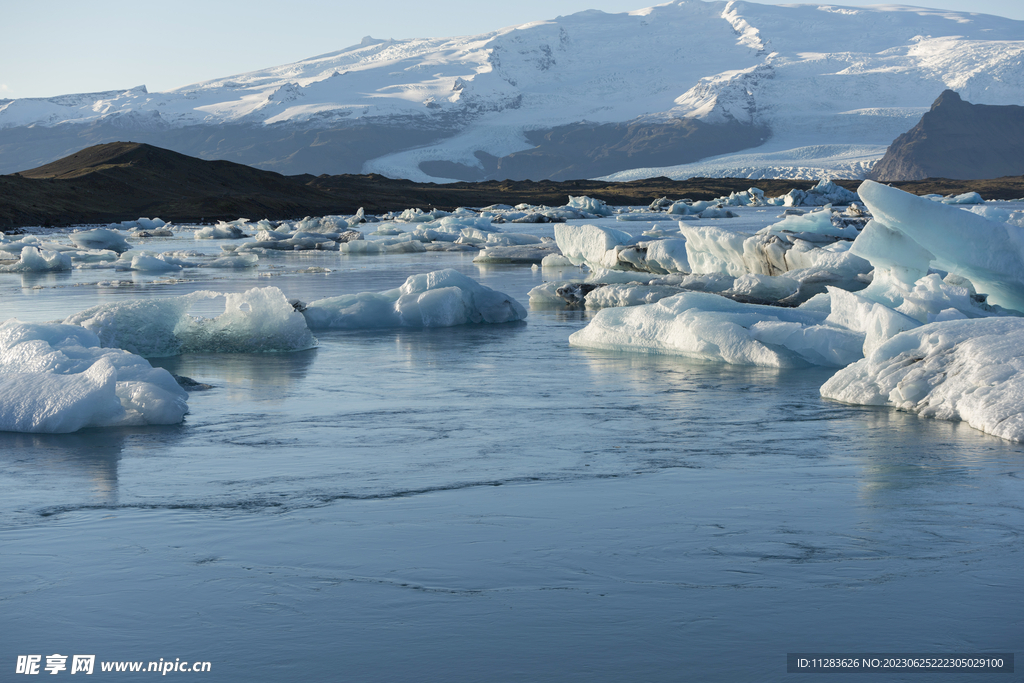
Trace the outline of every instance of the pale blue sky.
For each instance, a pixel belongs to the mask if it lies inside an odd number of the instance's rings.
[[[144,84],[153,92],[295,61],[356,44],[365,36],[394,39],[472,34],[591,9],[621,13],[658,3],[641,0],[519,0],[509,3],[482,3],[478,0],[252,0],[182,0],[154,2],[147,0],[52,0],[48,2],[5,3],[0,41],[0,98],[43,97],[72,93],[122,89]],[[1024,0],[921,0],[905,4],[994,14],[1024,21]],[[832,5],[879,5],[877,0],[842,0]],[[791,4],[780,0],[760,0],[772,4]]]

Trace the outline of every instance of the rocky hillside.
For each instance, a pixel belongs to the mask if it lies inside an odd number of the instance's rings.
[[[981,179],[1024,174],[1024,106],[1007,105],[1003,106],[971,104],[965,101],[954,91],[946,90],[935,101],[931,108],[912,129],[897,138],[871,172],[871,179],[887,182],[930,178]]]

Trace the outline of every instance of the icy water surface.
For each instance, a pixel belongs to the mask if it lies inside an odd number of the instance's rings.
[[[425,330],[320,333],[318,348],[294,354],[181,356],[153,362],[214,387],[191,395],[183,426],[84,432],[64,436],[0,434],[3,668],[9,675],[21,654],[95,654],[98,661],[209,660],[211,673],[172,675],[221,681],[777,681],[806,678],[785,672],[787,652],[1015,652],[1022,641],[1024,605],[1024,448],[959,425],[889,411],[827,403],[817,393],[829,370],[783,371],[693,363],[677,358],[603,353],[569,348],[566,337],[586,323],[586,312],[541,309],[522,323]],[[395,288],[409,275],[451,266],[522,301],[544,275],[525,266],[477,266],[469,253],[352,257],[320,253],[271,256],[256,273],[192,272],[179,281],[100,270],[53,276],[0,276],[1,318],[43,321],[62,317],[102,301],[270,285],[305,301],[338,294]],[[902,674],[870,680],[969,681],[977,674]],[[133,680],[154,675],[95,672],[100,679]],[[145,248],[193,248],[178,238]],[[1022,680],[1020,674],[990,674],[984,680]]]

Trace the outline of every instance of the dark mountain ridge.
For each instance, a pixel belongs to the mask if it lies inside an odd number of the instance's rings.
[[[679,182],[662,177],[624,183],[585,180],[551,181],[499,181],[434,184],[391,179],[378,175],[308,175],[286,176],[227,161],[206,161],[142,143],[116,142],[87,148],[50,164],[0,178],[0,229],[39,225],[56,226],[117,222],[145,216],[181,223],[210,222],[240,218],[281,220],[312,215],[352,214],[362,206],[370,214],[415,207],[451,210],[459,206],[486,206],[494,203],[564,205],[569,195],[588,195],[615,205],[645,205],[658,197],[712,199],[756,185],[772,196],[813,186],[817,180],[753,180],[742,178],[695,178]],[[977,190],[987,198],[1014,198],[1024,196],[1024,177],[968,182],[941,180],[899,184],[902,188],[920,194],[936,192],[946,194]],[[854,190],[861,181],[847,180],[839,183]]]
[[[945,90],[935,101],[916,126],[896,139],[872,170],[870,178],[883,182],[916,180],[939,177],[955,179],[981,179],[1024,174],[1024,107],[1013,105],[984,105],[967,103],[953,90]]]

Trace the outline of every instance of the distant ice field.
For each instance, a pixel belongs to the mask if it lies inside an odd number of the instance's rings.
[[[821,398],[819,388],[835,370],[754,368],[570,347],[567,339],[595,315],[583,309],[536,308],[521,322],[439,328],[316,331],[317,347],[293,353],[188,354],[151,361],[212,388],[189,393],[189,414],[179,426],[88,430],[66,435],[0,433],[0,593],[3,666],[26,654],[96,654],[97,661],[210,660],[213,680],[522,681],[787,681],[786,652],[1011,652],[1021,643],[1024,447],[961,425],[876,407],[842,405]],[[531,288],[574,272],[473,262],[475,251],[369,255],[283,251],[261,255],[257,269],[187,269],[175,273],[100,269],[0,275],[0,320],[58,320],[98,304],[272,286],[301,301],[398,288],[410,276],[451,268],[526,305]],[[780,219],[783,207],[737,207],[738,218],[690,222],[751,233]],[[195,240],[185,232],[133,243],[135,250],[221,252],[221,240]],[[639,235],[654,223],[601,219],[585,221]],[[976,676],[915,674],[913,681],[970,682]],[[553,237],[552,224],[522,224],[513,231]],[[216,316],[224,301],[203,300],[191,313]],[[95,673],[98,680],[133,680],[132,675]],[[872,679],[902,682],[907,674]]]

